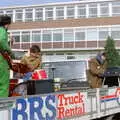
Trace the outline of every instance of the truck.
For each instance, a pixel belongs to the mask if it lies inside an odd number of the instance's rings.
[[[19,82],[19,84],[15,86],[15,89],[13,89],[13,93],[15,91],[19,92],[20,96],[13,96],[6,98],[1,98],[0,101],[0,116],[1,120],[94,120],[92,119],[101,120],[119,120],[120,104],[120,86],[119,75],[117,78],[118,85],[117,85],[110,87],[106,85],[103,85],[102,88],[97,88],[93,89],[89,88],[89,86],[87,82],[86,73],[87,65],[87,61],[63,61],[61,62],[48,62],[44,64],[44,68],[46,71],[48,75],[48,79],[46,80],[32,80],[25,82]],[[54,90],[54,88],[59,84],[61,85],[60,89]],[[56,78],[61,81],[54,81]],[[22,80],[17,80],[20,81]],[[25,94],[20,94],[23,93]]]

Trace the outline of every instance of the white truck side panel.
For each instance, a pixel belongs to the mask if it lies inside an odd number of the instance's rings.
[[[52,93],[54,94],[44,94],[31,96],[16,98],[16,103],[15,101],[14,107],[13,105],[10,113],[9,110],[4,110],[2,106],[3,111],[2,109],[0,112],[0,120],[48,120],[46,119],[53,120],[62,120],[66,119],[73,120],[81,120],[86,119],[84,120],[89,120],[102,117],[105,116],[114,114],[120,112],[120,88],[117,88],[116,87],[112,88],[93,89],[83,90],[71,91]],[[7,100],[6,98],[6,102],[11,99],[12,98],[8,98]],[[1,110],[1,106],[0,104],[0,108]]]
[[[0,120],[12,120],[10,118],[10,114],[9,110],[2,110],[4,111],[0,111]]]

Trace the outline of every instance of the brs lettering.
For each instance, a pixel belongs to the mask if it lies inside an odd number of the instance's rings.
[[[50,95],[48,96],[43,98],[39,97],[36,97],[28,98],[26,103],[26,100],[21,98],[22,99],[18,99],[16,105],[17,103],[16,108],[13,109],[12,115],[13,119],[11,120],[20,120],[18,119],[27,120],[54,120],[56,116],[55,100],[55,96],[54,95]],[[37,119],[35,118],[37,115]]]

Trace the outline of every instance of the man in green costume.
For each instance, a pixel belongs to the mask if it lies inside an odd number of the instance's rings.
[[[10,71],[9,71],[10,69],[8,63],[4,57],[3,57],[1,53],[0,54],[0,97],[8,97],[9,89],[9,79]],[[11,23],[11,18],[9,16],[3,15],[1,16],[0,17],[0,51],[3,51],[1,52],[5,51],[9,53],[10,54],[11,54],[11,50],[9,45],[8,42],[8,35],[7,30],[9,26]]]

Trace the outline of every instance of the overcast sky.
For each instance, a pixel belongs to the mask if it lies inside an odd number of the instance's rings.
[[[72,0],[0,0],[0,6],[5,7],[19,5],[34,5],[38,4],[49,3],[59,2],[63,2],[74,1]]]

